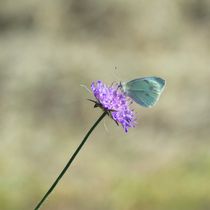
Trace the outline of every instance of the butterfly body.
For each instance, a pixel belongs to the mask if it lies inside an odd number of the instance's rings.
[[[165,85],[165,80],[161,79],[163,78],[155,77],[142,77],[144,78],[139,78],[132,80],[128,82],[121,83],[120,86],[125,93],[137,103],[145,107],[150,107],[154,106],[157,101],[158,101],[160,96],[164,89]]]

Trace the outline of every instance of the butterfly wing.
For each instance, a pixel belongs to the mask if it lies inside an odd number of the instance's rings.
[[[158,77],[143,77],[145,78],[140,78],[132,80],[126,83],[125,84],[123,88],[127,95],[131,98],[137,103],[145,107],[151,107],[155,105],[155,104],[158,100],[160,96],[163,91],[165,84],[165,80],[162,79]]]

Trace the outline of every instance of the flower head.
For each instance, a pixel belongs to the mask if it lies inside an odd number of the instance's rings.
[[[115,122],[121,124],[126,133],[130,127],[134,127],[136,123],[136,119],[133,110],[131,110],[129,106],[131,102],[125,94],[119,87],[119,84],[113,85],[109,87],[100,81],[99,81],[91,83],[91,88],[94,95],[97,100],[95,106],[95,107],[99,107],[101,108],[108,113]]]

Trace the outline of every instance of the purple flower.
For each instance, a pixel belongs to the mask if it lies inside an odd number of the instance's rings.
[[[110,115],[113,120],[118,124],[118,123],[122,125],[123,129],[124,129],[126,133],[130,127],[135,127],[136,121],[136,119],[133,110],[131,110],[129,106],[132,102],[119,87],[119,84],[111,85],[113,86],[109,87],[100,81],[99,81],[91,83],[91,87],[92,91],[97,101],[93,101],[95,102],[95,107],[99,107],[106,111],[108,115]]]

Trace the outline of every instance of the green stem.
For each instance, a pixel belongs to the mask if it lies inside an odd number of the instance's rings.
[[[63,169],[60,174],[49,189],[37,205],[34,209],[34,210],[38,210],[56,186],[67,170],[83,146],[87,140],[89,136],[95,128],[99,123],[106,115],[108,113],[104,112],[98,119],[90,129],[76,150],[71,157],[66,165]]]

